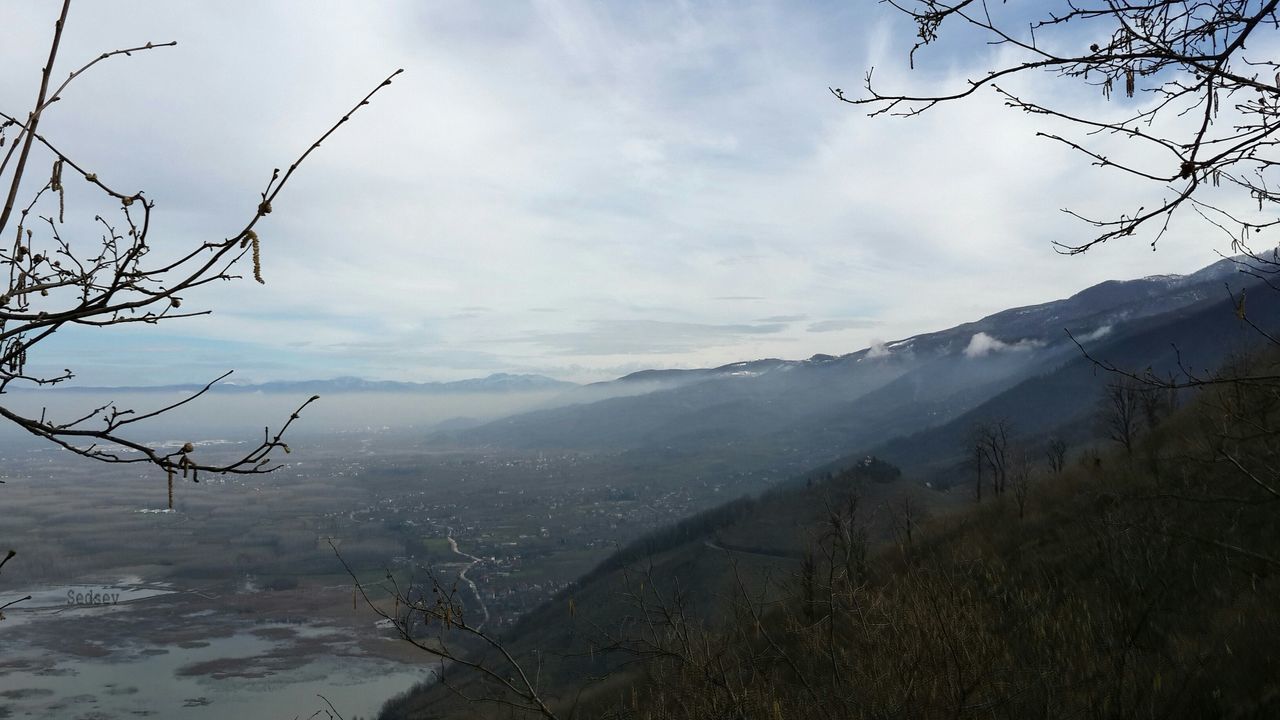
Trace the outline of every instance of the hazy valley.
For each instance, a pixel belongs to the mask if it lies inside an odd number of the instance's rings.
[[[0,720],[224,719],[245,720],[1184,720],[1280,718],[1280,611],[1280,196],[1280,0],[1007,3],[931,0],[872,3],[311,0],[217,3],[11,0],[0,12]]]
[[[896,464],[861,491],[876,543],[888,542],[893,503],[914,503],[921,514],[946,514],[970,502],[967,438],[984,419],[1002,418],[1029,447],[1059,436],[1086,448],[1101,441],[1095,415],[1107,379],[1063,331],[1069,331],[1090,352],[1117,362],[1145,361],[1157,374],[1217,365],[1252,342],[1246,329],[1233,328],[1221,284],[1256,285],[1227,260],[1194,276],[1110,283],[1046,305],[1009,310],[970,324],[849,354],[798,361],[758,360],[708,370],[639,374],[587,387],[501,377],[487,394],[472,384],[426,391],[407,385],[353,388],[350,380],[228,389],[210,396],[200,412],[176,416],[162,429],[171,445],[191,441],[203,457],[234,456],[247,444],[240,419],[296,404],[299,393],[332,391],[298,427],[283,468],[269,475],[176,480],[174,512],[166,511],[163,475],[85,463],[11,431],[4,436],[5,528],[28,548],[4,570],[4,596],[37,596],[6,611],[4,676],[10,712],[130,711],[236,713],[244,717],[273,717],[321,692],[346,713],[372,714],[388,697],[430,678],[429,663],[355,597],[343,560],[381,604],[393,600],[387,580],[409,588],[428,579],[454,590],[480,628],[510,638],[516,648],[568,648],[555,630],[565,597],[595,597],[583,612],[613,614],[616,573],[685,547],[696,549],[697,564],[678,573],[698,586],[722,575],[727,557],[757,573],[784,572],[801,557],[817,499],[786,488],[863,467],[869,454]],[[142,407],[179,396],[181,389],[97,389],[33,392],[17,398],[57,413],[61,405],[108,397]],[[124,683],[134,667],[184,680],[180,692]],[[465,407],[474,415],[463,428],[456,419]]]

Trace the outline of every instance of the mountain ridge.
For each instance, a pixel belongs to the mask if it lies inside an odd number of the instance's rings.
[[[353,376],[343,376],[322,380],[318,379],[253,383],[220,382],[211,387],[210,392],[227,393],[271,393],[294,392],[326,393],[347,392],[397,392],[431,394],[482,392],[521,392],[570,389],[580,387],[577,383],[563,381],[537,374],[493,373],[485,377],[443,382],[427,382],[368,380]],[[25,388],[20,392],[44,392],[48,391],[73,392],[189,392],[201,390],[205,385],[188,383],[150,386],[83,386],[63,385],[46,388]]]
[[[646,370],[576,390],[583,400],[517,414],[469,428],[431,435],[431,444],[479,448],[646,449],[656,452],[696,450],[762,440],[799,451],[791,464],[831,460],[830,448],[842,446],[846,452],[888,441],[892,436],[944,422],[984,399],[1048,367],[1056,366],[1079,352],[1067,333],[1082,339],[1105,337],[1116,328],[1226,294],[1221,285],[1236,280],[1257,281],[1239,273],[1236,262],[1227,258],[1189,275],[1103,282],[1059,300],[1004,310],[974,321],[837,356],[816,355],[806,360],[761,359],[690,370]]]

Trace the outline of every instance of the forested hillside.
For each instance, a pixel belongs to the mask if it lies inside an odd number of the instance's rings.
[[[1275,464],[1280,443],[1280,393],[1273,382],[1217,382],[1224,377],[1267,378],[1280,374],[1275,350],[1256,350],[1260,336],[1227,300],[1208,299],[1122,325],[1078,355],[1014,385],[948,422],[801,475],[769,492],[718,507],[624,548],[555,600],[522,620],[502,641],[520,667],[537,667],[536,692],[557,716],[666,717],[788,717],[816,709],[831,717],[1126,717],[1141,713],[1161,717],[1253,716],[1280,703],[1272,638],[1280,629],[1268,605],[1280,566]],[[459,701],[460,695],[521,700],[459,668],[448,681],[389,702],[384,719],[485,716],[497,706]],[[1004,428],[998,468],[992,456],[974,463],[973,450],[993,424]],[[1278,317],[1274,292],[1252,299],[1255,318]],[[1116,435],[1116,392],[1131,406],[1127,437]],[[1108,362],[1139,369],[1145,383],[1099,366]],[[1181,390],[1160,384],[1171,372],[1182,377]],[[1209,382],[1187,382],[1187,370]]]
[[[1079,453],[1060,474],[1039,472],[1023,497],[1012,491],[962,512],[951,513],[877,548],[861,531],[874,513],[861,503],[826,519],[809,561],[777,579],[776,603],[745,592],[729,597],[723,627],[682,617],[646,638],[657,651],[643,675],[592,708],[616,717],[680,718],[825,716],[830,717],[1273,717],[1280,711],[1280,658],[1273,643],[1280,630],[1273,603],[1280,586],[1280,541],[1274,473],[1280,400],[1275,388],[1220,386],[1206,390],[1187,408],[1144,433],[1131,452]],[[1274,354],[1233,368],[1255,376],[1280,370]]]

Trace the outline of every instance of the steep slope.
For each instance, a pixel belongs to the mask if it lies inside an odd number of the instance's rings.
[[[861,396],[856,408],[871,413],[866,425],[884,424],[888,419],[917,433],[884,443],[870,452],[905,467],[907,478],[863,452],[797,477],[758,498],[735,501],[645,538],[608,559],[564,595],[524,618],[505,640],[520,658],[537,659],[549,677],[576,678],[606,675],[628,656],[602,653],[598,631],[636,620],[621,598],[647,586],[685,595],[687,611],[714,624],[734,618],[719,603],[744,588],[757,589],[766,577],[788,577],[798,572],[805,548],[818,537],[820,525],[853,489],[858,492],[868,539],[873,545],[890,539],[906,506],[919,514],[944,515],[971,502],[967,488],[945,489],[968,482],[968,471],[958,466],[966,452],[966,440],[974,423],[993,418],[1010,418],[1024,442],[1068,430],[1083,440],[1097,436],[1091,421],[1103,386],[1112,379],[1067,343],[1054,350],[1046,345],[1017,352],[1016,362],[987,369],[986,383],[937,398],[940,389],[957,387],[979,375],[937,355]],[[1092,355],[1118,366],[1163,373],[1185,367],[1201,370],[1217,367],[1233,353],[1257,344],[1258,333],[1239,322],[1216,277],[1206,285],[1164,278],[1140,282],[1146,294],[1128,309],[1101,311],[1090,305],[1094,338],[1086,343]],[[441,694],[425,690],[388,706],[386,718],[439,716]],[[1256,292],[1250,294],[1250,316],[1270,325],[1280,318],[1280,293]],[[923,430],[908,425],[923,412],[952,416]],[[953,331],[951,339],[924,335],[925,343],[955,346],[971,328]],[[1178,299],[1168,311],[1153,286],[1175,286]],[[586,697],[604,697],[625,687],[628,680],[592,689]],[[894,415],[894,402],[903,397],[919,407]],[[834,423],[845,417],[840,409],[822,413],[823,422]],[[1009,353],[967,359],[1005,361]],[[1118,290],[1109,285],[1099,291],[1109,297]],[[578,612],[567,610],[571,597]],[[964,410],[945,409],[948,402]]]
[[[810,569],[783,577],[770,595],[739,592],[719,608],[719,621],[710,627],[679,614],[655,633],[642,672],[620,670],[611,681],[566,703],[577,717],[689,719],[710,717],[951,718],[1077,718],[1081,717],[1264,718],[1280,713],[1280,657],[1274,649],[1280,618],[1274,599],[1280,588],[1280,526],[1275,521],[1275,488],[1257,483],[1257,469],[1274,466],[1280,446],[1280,417],[1276,403],[1258,401],[1278,389],[1273,382],[1249,397],[1230,387],[1212,389],[1145,435],[1129,455],[1120,449],[1041,478],[1020,498],[991,499],[926,523],[881,552],[858,538],[831,532]],[[1274,348],[1252,360],[1274,378],[1278,359]]]
[[[1158,376],[1186,379],[1185,371],[1205,378],[1232,356],[1256,347],[1262,337],[1236,316],[1236,307],[1226,299],[1209,299],[1165,313],[1120,324],[1104,338],[1086,344],[1089,358],[1077,353],[1060,366],[1027,379],[989,399],[945,425],[902,436],[870,450],[918,474],[931,470],[936,474],[948,474],[965,453],[973,428],[982,422],[1000,419],[1011,423],[1015,435],[1030,445],[1052,433],[1075,441],[1098,434],[1098,410],[1104,386],[1117,381],[1116,375],[1101,370],[1093,360],[1138,373],[1150,372]],[[1262,323],[1274,324],[1280,316],[1280,296],[1257,281],[1245,286],[1257,291],[1248,293],[1250,315]]]
[[[645,592],[680,593],[689,600],[684,610],[694,617],[715,618],[723,600],[736,593],[740,585],[759,588],[767,577],[793,573],[830,505],[844,503],[852,492],[860,493],[864,507],[878,507],[905,492],[920,492],[906,485],[895,468],[870,458],[845,471],[802,487],[767,493],[758,498],[745,498],[698,515],[629,545],[553,600],[522,619],[502,640],[507,650],[523,664],[538,666],[547,699],[558,704],[572,699],[587,678],[607,676],[636,658],[612,644],[621,629],[635,623],[645,612],[624,598]],[[485,717],[486,707],[461,701],[459,693],[474,697],[498,694],[473,674],[457,674],[448,690],[438,684],[421,686],[387,703],[379,717],[383,720]],[[879,544],[892,533],[886,516],[870,514],[869,536]],[[604,692],[607,686],[590,688],[588,695]]]

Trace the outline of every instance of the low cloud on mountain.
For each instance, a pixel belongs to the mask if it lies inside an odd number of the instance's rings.
[[[969,343],[963,351],[964,356],[970,358],[984,357],[993,353],[1016,351],[1026,351],[1045,346],[1045,342],[1026,338],[1013,343],[1007,343],[991,336],[984,332],[980,332],[973,335]]]

